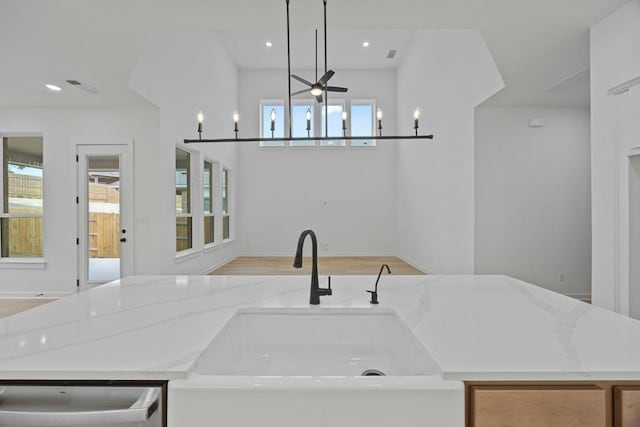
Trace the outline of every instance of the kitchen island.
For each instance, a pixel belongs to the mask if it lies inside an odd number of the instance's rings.
[[[200,396],[224,425],[243,425],[262,420],[262,425],[294,425],[282,420],[269,421],[279,408],[269,410],[268,400],[240,394],[248,389],[295,401],[306,392],[318,392],[331,401],[298,414],[289,406],[289,415],[322,414],[297,425],[319,426],[337,422],[332,416],[353,407],[370,408],[372,418],[362,415],[367,425],[386,425],[375,409],[387,401],[409,415],[394,425],[416,425],[416,419],[435,420],[444,425],[464,425],[465,392],[469,401],[469,386],[487,381],[523,384],[546,381],[593,386],[599,382],[631,386],[640,381],[640,322],[506,276],[383,276],[379,284],[379,306],[371,306],[366,290],[373,287],[375,276],[336,276],[332,278],[333,295],[322,297],[320,307],[309,307],[309,277],[299,276],[133,276],[0,320],[0,380],[169,380],[169,425],[186,425],[180,409]],[[306,308],[313,311],[334,308],[392,310],[401,318],[439,367],[440,375],[435,379],[387,377],[359,378],[357,382],[332,378],[264,378],[193,375],[193,367],[203,351],[238,309],[247,308]],[[439,413],[457,413],[447,420],[437,418]],[[343,413],[339,419],[346,420],[355,415]],[[223,400],[231,395],[238,404]],[[615,391],[606,389],[606,400]],[[352,402],[340,408],[339,402]],[[604,408],[608,418],[612,409]]]

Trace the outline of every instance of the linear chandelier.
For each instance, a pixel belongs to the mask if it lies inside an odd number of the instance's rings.
[[[289,11],[290,0],[285,0],[286,4],[287,32],[287,62],[288,94],[287,101],[288,123],[288,136],[274,136],[275,126],[275,110],[271,110],[271,137],[259,137],[239,138],[239,116],[237,112],[233,113],[234,132],[235,136],[230,138],[202,139],[204,115],[200,111],[197,116],[197,131],[199,135],[197,139],[184,139],[184,144],[199,143],[259,142],[289,142],[312,141],[333,141],[340,140],[344,141],[365,140],[402,140],[433,139],[433,134],[423,135],[418,133],[419,125],[419,109],[414,110],[414,135],[398,135],[390,136],[382,134],[382,112],[379,107],[376,113],[377,127],[378,133],[370,136],[356,136],[346,135],[346,112],[342,112],[342,136],[328,136],[328,91],[346,92],[347,89],[328,86],[327,82],[333,76],[334,72],[327,69],[327,0],[323,0],[324,22],[324,74],[317,82],[312,84],[297,76],[291,74],[290,28]],[[292,137],[292,117],[291,100],[292,96],[306,91],[299,91],[292,95],[291,86],[291,77],[309,84],[311,94],[320,102],[324,102],[325,116],[325,136],[310,136],[310,111],[307,111],[307,137]],[[317,73],[317,31],[316,33],[316,75]]]

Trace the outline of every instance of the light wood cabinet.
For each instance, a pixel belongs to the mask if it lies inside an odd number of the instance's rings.
[[[606,390],[596,385],[473,385],[468,395],[468,424],[472,427],[609,427],[611,417]]]
[[[614,386],[614,427],[640,427],[640,386]]]

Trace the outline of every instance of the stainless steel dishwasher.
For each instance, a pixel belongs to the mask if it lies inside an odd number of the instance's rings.
[[[112,426],[125,427],[164,427],[164,418],[163,386],[121,386],[89,385],[48,384],[44,385],[14,384],[4,385],[0,383],[0,426],[5,427],[32,426],[81,426],[104,427]]]

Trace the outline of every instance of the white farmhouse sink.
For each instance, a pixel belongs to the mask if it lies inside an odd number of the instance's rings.
[[[271,309],[239,309],[204,351],[196,363],[194,372],[201,375],[274,376],[359,376],[370,370],[380,371],[388,376],[437,375],[440,370],[409,329],[393,310],[374,309],[275,308]]]

